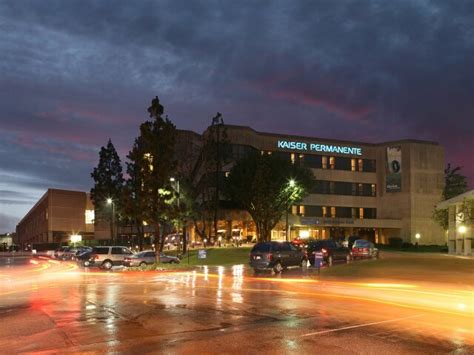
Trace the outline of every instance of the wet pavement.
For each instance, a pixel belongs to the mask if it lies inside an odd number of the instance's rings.
[[[278,277],[268,274],[256,277],[243,266],[206,268],[188,272],[107,272],[81,269],[71,263],[40,259],[35,264],[0,269],[0,353],[41,352],[49,353],[66,352],[181,353],[365,353],[474,353],[474,294],[471,288],[440,284],[395,283],[387,280],[367,283],[355,282],[319,281],[316,273],[291,270]]]

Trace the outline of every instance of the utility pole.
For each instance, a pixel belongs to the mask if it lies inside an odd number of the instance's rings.
[[[216,162],[215,191],[214,222],[214,237],[217,238],[218,224],[219,200],[219,179],[221,167],[220,164],[220,129],[223,124],[222,114],[218,112],[212,121],[212,126],[216,126]]]

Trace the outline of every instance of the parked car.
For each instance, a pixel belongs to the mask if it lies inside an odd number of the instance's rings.
[[[95,259],[93,255],[92,256],[93,249],[91,248],[90,250],[86,250],[80,251],[76,254],[75,258],[76,262],[82,266],[86,267],[90,267],[95,265]]]
[[[354,244],[352,248],[352,257],[353,259],[362,258],[378,258],[379,256],[379,251],[372,242],[363,239],[359,239],[354,242]]]
[[[79,249],[77,248],[71,247],[67,247],[61,254],[58,258],[59,259],[64,261],[69,260],[73,260],[75,256]]]
[[[307,245],[307,256],[309,260],[311,265],[315,265],[315,252],[323,252],[323,260],[327,265],[331,266],[335,260],[343,260],[350,263],[351,257],[350,249],[344,247],[340,244],[331,239],[321,240],[310,241]]]
[[[285,268],[293,266],[298,266],[302,267],[306,262],[306,258],[304,252],[289,242],[259,242],[251,249],[249,265],[257,272],[267,269],[271,269],[276,273],[280,273]]]
[[[129,248],[121,246],[98,246],[94,247],[90,255],[91,259],[93,259],[93,264],[108,270],[112,268],[112,266],[123,265],[125,258],[133,255],[134,254]]]
[[[62,255],[69,247],[67,246],[62,246],[64,247],[57,248],[54,252],[53,256],[55,257],[53,258],[60,259]]]
[[[124,265],[132,267],[135,266],[142,266],[155,263],[156,261],[156,253],[153,251],[142,251],[142,252],[129,256],[124,259]],[[174,256],[167,255],[163,253],[160,253],[159,259],[161,263],[180,263],[180,259],[178,257]]]

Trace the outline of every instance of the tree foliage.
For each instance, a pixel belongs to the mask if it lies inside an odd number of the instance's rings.
[[[461,167],[452,168],[450,163],[444,171],[445,177],[445,184],[442,195],[442,201],[452,198],[461,194],[467,191],[468,185],[466,177],[460,173]],[[433,219],[445,230],[447,230],[449,225],[449,220],[448,209],[435,209],[433,215]]]
[[[252,152],[237,162],[230,172],[226,185],[226,189],[228,196],[242,208],[248,211],[256,225],[259,240],[271,240],[271,231],[291,205],[300,201],[308,192],[314,181],[314,177],[310,169],[297,165],[273,155],[263,154]]]
[[[175,169],[174,150],[176,135],[176,129],[174,125],[167,117],[163,118],[164,108],[156,96],[148,110],[151,120],[143,122],[140,127],[140,135],[136,138],[133,146],[128,156],[129,162],[127,166],[128,171],[132,173],[131,177],[134,181],[129,181],[133,188],[134,206],[141,208],[140,219],[153,226],[157,237],[161,235],[160,246],[162,250],[164,233],[161,229],[164,223],[171,221],[176,213],[176,209],[172,202],[174,194],[170,179]]]
[[[99,161],[98,165],[91,174],[94,181],[94,186],[90,192],[92,201],[95,208],[95,217],[96,221],[100,220],[112,222],[113,217],[119,219],[122,214],[122,206],[121,201],[123,185],[124,181],[121,162],[115,148],[110,139],[105,147],[101,147],[99,154]],[[109,198],[114,200],[115,216],[112,216],[111,206],[106,203]],[[113,230],[112,224],[110,229]]]

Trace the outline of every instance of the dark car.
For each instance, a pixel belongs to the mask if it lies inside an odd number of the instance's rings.
[[[280,273],[285,268],[293,266],[298,266],[302,267],[306,262],[306,258],[304,252],[289,242],[259,242],[251,249],[249,265],[257,272],[267,269],[271,269],[276,273]]]
[[[379,251],[375,246],[374,244],[369,241],[363,239],[359,239],[354,242],[352,249],[352,255],[353,259],[362,258],[378,258],[379,256]]]
[[[322,252],[323,256],[323,260],[327,265],[332,266],[333,262],[339,260],[348,262],[351,260],[351,256],[350,249],[344,247],[340,244],[331,239],[325,240],[318,240],[309,242],[307,246],[307,255],[311,265],[315,265],[315,252]]]
[[[92,254],[92,249],[88,249],[90,250],[85,250],[76,254],[75,259],[77,263],[85,267],[95,266],[95,259],[93,255]]]

